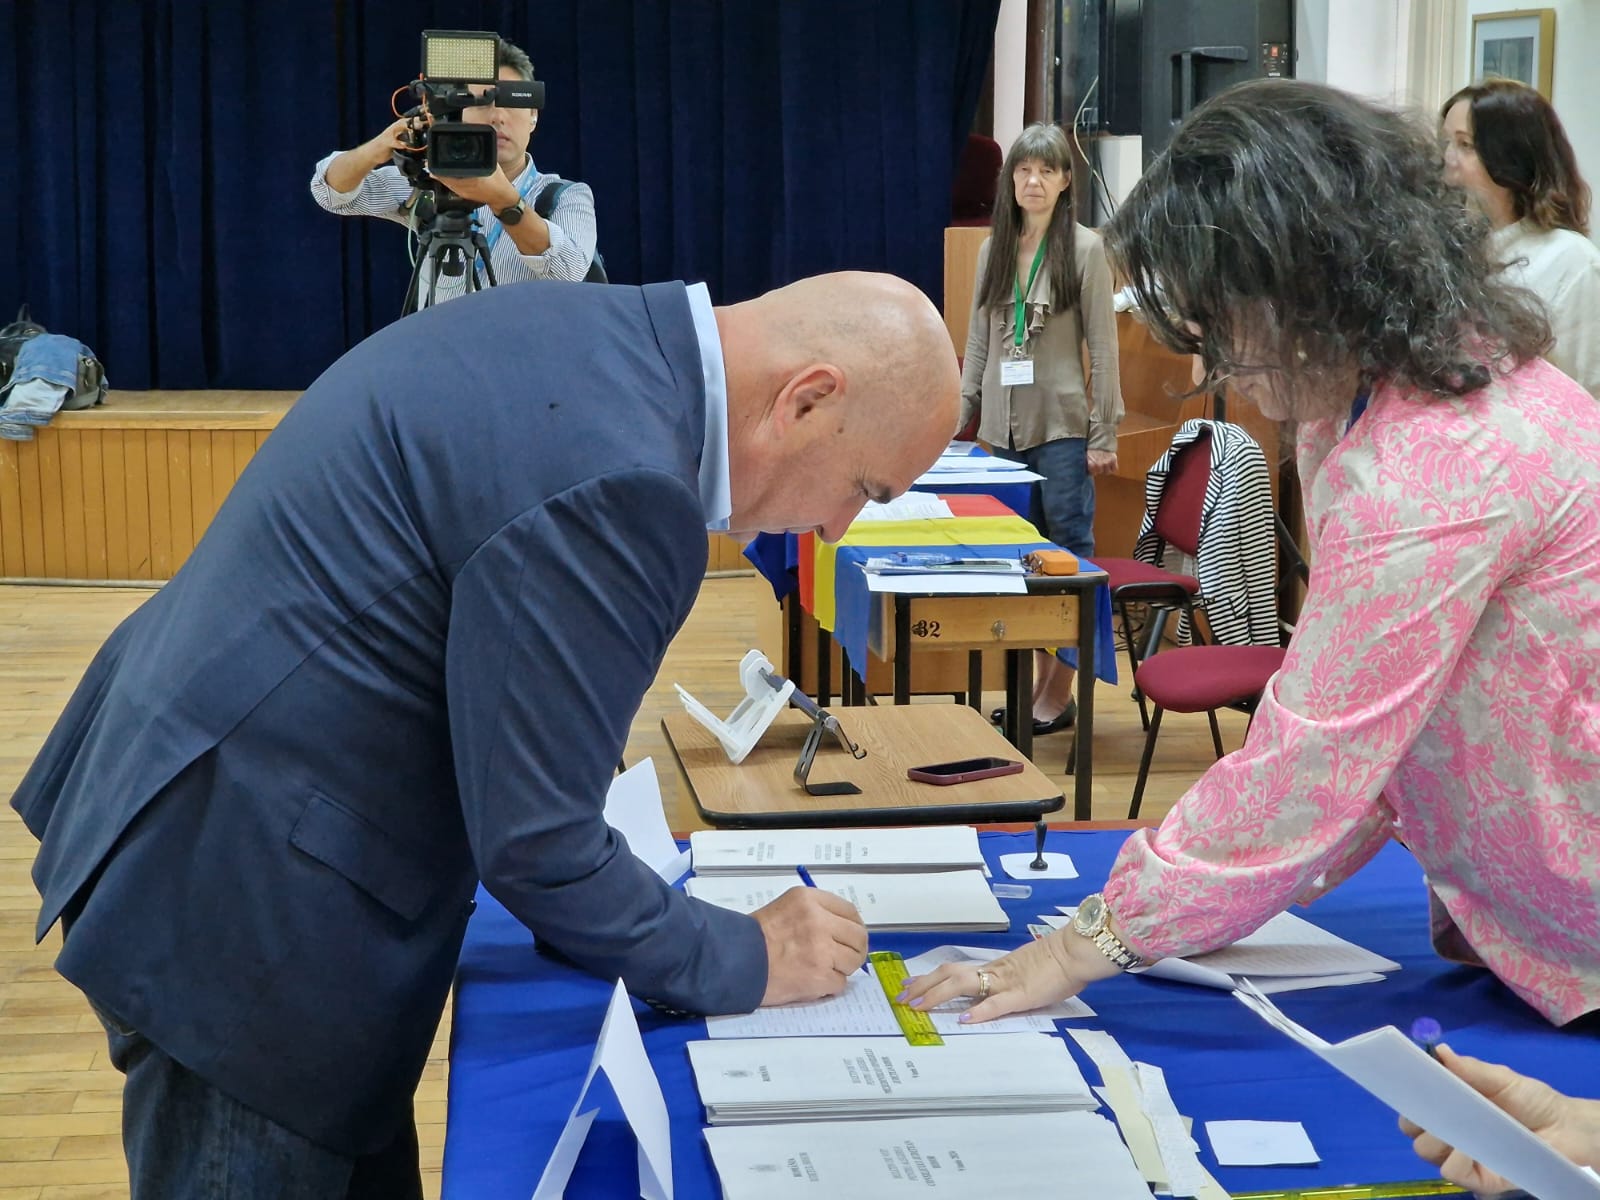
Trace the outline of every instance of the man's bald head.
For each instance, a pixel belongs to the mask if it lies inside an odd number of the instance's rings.
[[[742,304],[717,310],[728,378],[731,465],[735,531],[821,528],[829,537],[839,536],[867,498],[885,499],[904,491],[931,463],[955,431],[960,412],[959,373],[947,331],[936,309],[917,288],[891,275],[843,272],[804,279]]]

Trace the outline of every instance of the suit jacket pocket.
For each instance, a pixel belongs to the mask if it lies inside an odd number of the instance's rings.
[[[407,920],[415,920],[424,911],[437,885],[429,870],[413,856],[413,852],[383,829],[320,793],[312,792],[306,807],[290,835],[291,844],[333,870],[388,909]]]

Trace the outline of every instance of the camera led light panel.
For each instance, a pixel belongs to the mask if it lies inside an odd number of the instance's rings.
[[[494,83],[497,78],[497,35],[488,32],[427,30],[422,32],[422,52],[423,72],[428,79],[465,83]]]

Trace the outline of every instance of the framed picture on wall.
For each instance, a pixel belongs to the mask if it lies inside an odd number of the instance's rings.
[[[1472,19],[1472,78],[1477,79],[1494,76],[1518,80],[1537,89],[1547,100],[1551,99],[1555,28],[1555,10],[1550,8],[1476,14]]]

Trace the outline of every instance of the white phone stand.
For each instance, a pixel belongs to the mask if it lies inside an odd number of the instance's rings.
[[[796,686],[793,681],[773,674],[772,664],[758,649],[752,649],[745,654],[740,664],[740,680],[747,694],[726,720],[721,719],[678,684],[674,685],[687,712],[715,735],[734,765],[742,762],[778,714],[787,706]]]

